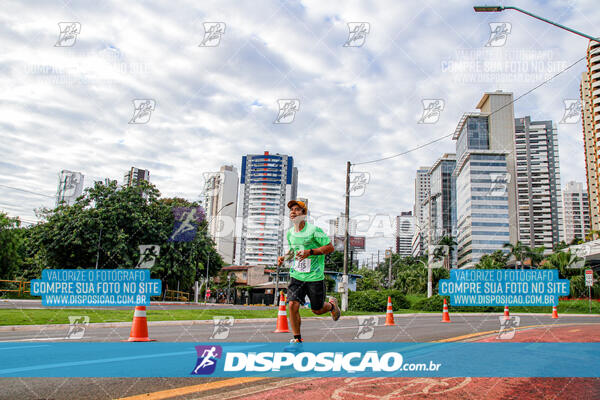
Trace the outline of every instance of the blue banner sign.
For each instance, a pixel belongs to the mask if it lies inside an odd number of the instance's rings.
[[[558,297],[568,296],[570,291],[570,281],[566,279],[559,279],[558,271],[552,269],[544,270],[473,269],[468,270],[450,270],[450,279],[443,279],[439,281],[439,295],[450,296],[450,304],[454,306],[545,306],[558,305]]]
[[[185,342],[169,343],[89,343],[28,343],[0,342],[1,365],[0,377],[243,377],[514,377],[600,377],[600,343],[388,343],[368,342],[307,343],[292,349],[285,343],[242,343],[228,342],[194,343]]]
[[[149,269],[136,269],[86,270],[80,269],[74,270],[44,269],[42,273],[42,279],[35,279],[31,281],[31,296],[42,296],[42,306],[70,306],[132,306],[141,305],[150,306],[150,296],[157,296],[161,294],[161,281],[157,279],[151,279]]]

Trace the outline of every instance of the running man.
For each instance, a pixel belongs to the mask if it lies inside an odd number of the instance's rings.
[[[301,321],[299,310],[301,304],[305,302],[305,295],[309,297],[312,312],[318,315],[330,312],[334,321],[338,320],[341,314],[336,297],[331,297],[325,302],[326,288],[324,277],[324,261],[325,255],[333,252],[334,248],[330,240],[320,228],[306,222],[307,207],[304,202],[293,200],[286,204],[290,210],[290,218],[293,224],[286,234],[290,250],[295,256],[290,272],[290,281],[288,285],[288,295],[290,315],[290,321],[294,338],[289,342],[294,346],[302,343],[300,327]],[[278,257],[279,266],[283,263],[285,257]]]

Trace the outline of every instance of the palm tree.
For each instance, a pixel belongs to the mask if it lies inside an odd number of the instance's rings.
[[[545,250],[545,246],[538,246],[540,247],[532,248],[526,248],[526,252],[525,253],[526,257],[530,259],[531,264],[531,268],[533,268],[537,266],[544,260],[544,256],[543,254]]]
[[[551,254],[543,261],[539,267],[541,269],[555,269],[559,270],[560,278],[564,279],[579,273],[579,270],[576,268],[570,268],[575,264],[582,259],[571,253],[571,249],[567,251],[559,251]]]
[[[589,230],[585,237],[585,241],[589,241],[596,240],[594,239],[600,237],[600,231],[591,229],[592,230]]]
[[[504,268],[510,256],[501,250],[497,250],[492,253],[483,255],[475,266],[476,269],[491,269]]]
[[[510,243],[505,243],[502,247],[510,249],[510,253],[515,259],[517,263],[522,265],[523,260],[525,255],[528,250],[530,250],[528,247],[523,245],[521,241],[517,241],[515,245],[514,245]]]
[[[448,246],[448,251],[447,256],[445,253],[444,263],[444,267],[448,270],[450,270],[451,263],[454,247],[457,243],[452,236],[443,236],[437,243],[438,246]],[[441,251],[440,247],[436,248],[436,252]],[[442,257],[438,258],[439,259]]]

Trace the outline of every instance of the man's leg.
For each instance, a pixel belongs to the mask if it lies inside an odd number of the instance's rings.
[[[331,303],[328,302],[324,302],[321,309],[317,310],[312,309],[312,312],[315,314],[320,315],[331,311],[333,307]]]
[[[300,331],[301,321],[299,310],[301,304],[297,301],[289,301],[290,318],[290,322],[292,330],[294,336],[301,335]]]
[[[334,298],[330,298],[330,301],[325,302],[326,294],[326,286],[324,280],[322,281],[310,282],[310,285],[308,287],[308,295],[310,299],[311,303],[312,312],[318,315],[330,312],[332,313],[332,318],[337,321],[340,315],[339,308],[337,308],[337,300]]]

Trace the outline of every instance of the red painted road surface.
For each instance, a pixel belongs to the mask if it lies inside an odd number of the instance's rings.
[[[386,400],[405,399],[442,399],[446,400],[463,399],[473,400],[494,399],[571,399],[576,400],[591,399],[600,399],[600,378],[386,378],[320,378],[259,393],[243,398],[255,400],[283,400],[287,399],[308,400],[328,399],[345,400],[382,399]],[[542,328],[537,328],[518,331],[512,340],[499,339],[495,336],[477,340],[481,342],[503,341],[520,342],[600,342],[600,324],[591,324]]]

